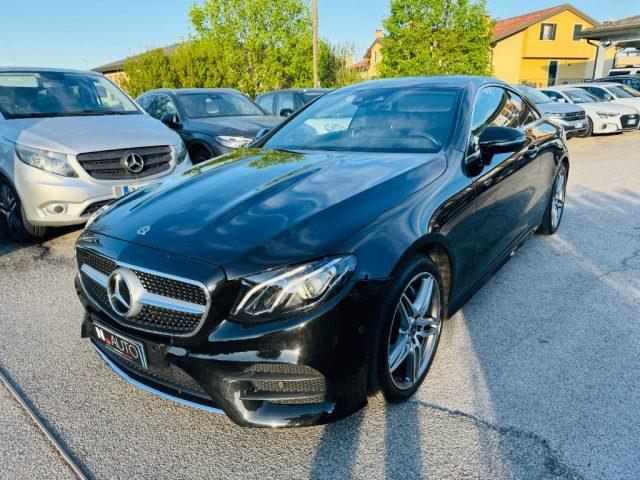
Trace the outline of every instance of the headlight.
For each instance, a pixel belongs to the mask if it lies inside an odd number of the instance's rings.
[[[601,118],[606,119],[611,118],[615,118],[620,115],[617,113],[599,112],[597,112],[597,115]]]
[[[68,163],[68,159],[66,154],[44,150],[41,150],[17,144],[15,144],[15,150],[18,158],[24,163],[39,169],[44,170],[59,175],[67,177],[77,177],[77,175]]]
[[[225,147],[230,148],[237,149],[245,146],[252,142],[253,138],[238,136],[216,136],[215,139],[218,143]]]
[[[112,204],[106,204],[101,207],[93,214],[91,216],[86,223],[85,228],[87,228],[101,215],[110,208],[112,207]]]
[[[177,166],[178,165],[184,162],[188,156],[187,149],[183,141],[181,141],[173,147],[176,161]]]
[[[289,268],[273,270],[247,277],[242,280],[243,288],[232,311],[232,318],[241,321],[255,322],[282,318],[297,313],[311,309],[326,301],[339,292],[340,288],[348,282],[356,267],[356,260],[354,256],[349,255],[328,258],[318,261]]]

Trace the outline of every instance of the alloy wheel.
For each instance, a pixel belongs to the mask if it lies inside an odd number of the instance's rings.
[[[2,185],[0,189],[0,215],[5,217],[9,231],[12,236],[21,234],[21,222],[17,199],[11,190],[7,185]]]
[[[554,186],[554,190],[551,207],[551,221],[554,231],[558,226],[562,216],[565,202],[565,197],[566,171],[563,166],[558,174]]]
[[[401,296],[395,311],[388,342],[388,368],[390,376],[395,387],[401,390],[411,389],[419,381],[430,364],[435,352],[442,326],[442,305],[438,283],[431,274],[425,272],[417,275],[410,281]]]

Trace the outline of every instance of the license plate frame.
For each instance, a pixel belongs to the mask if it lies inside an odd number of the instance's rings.
[[[94,340],[102,347],[113,353],[120,358],[130,362],[143,369],[148,369],[147,355],[143,343],[116,332],[100,324],[94,324]]]

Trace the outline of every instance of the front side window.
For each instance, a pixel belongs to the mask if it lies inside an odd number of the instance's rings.
[[[541,26],[540,36],[540,40],[555,40],[556,34],[557,24],[553,23],[542,23]]]
[[[42,71],[44,72],[0,72],[0,112],[7,119],[56,117],[65,116],[113,115],[137,114],[141,113],[133,102],[120,90],[103,76],[90,74]]]
[[[176,116],[179,114],[171,98],[166,95],[155,95],[150,103],[148,113],[156,119],[161,120],[164,116],[168,114]]]
[[[187,93],[179,95],[180,101],[188,117],[193,119],[229,116],[243,116],[264,115],[263,111],[249,99],[238,93],[214,92],[199,92],[197,93]]]
[[[609,101],[613,99],[612,95],[611,95],[604,90],[605,89],[594,87],[589,86],[585,87],[581,87],[585,90],[592,95],[603,101]]]
[[[278,108],[281,113],[285,109],[292,111],[292,112],[296,110],[295,101],[295,97],[293,93],[284,93],[279,95],[278,100]]]
[[[454,127],[460,90],[456,88],[414,87],[382,88],[340,91],[328,94],[319,99],[278,130],[264,145],[264,149],[349,151],[403,153],[435,153],[442,149]]]

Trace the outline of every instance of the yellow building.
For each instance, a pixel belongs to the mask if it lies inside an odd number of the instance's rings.
[[[579,37],[581,31],[600,25],[598,22],[569,4],[563,4],[558,6],[499,21],[495,24],[492,42],[492,60],[494,76],[511,83],[525,83],[537,86],[544,86],[563,83],[578,82],[593,78],[597,46]],[[612,67],[615,54],[615,47],[607,50],[605,59],[609,62],[605,71]]]
[[[580,38],[580,32],[601,24],[567,3],[554,7],[499,21],[495,24],[492,41],[492,57],[493,75],[510,83],[526,83],[537,86],[546,86],[550,84],[577,82],[593,78],[596,55],[598,48],[597,44]],[[382,30],[378,29],[374,41],[362,60],[351,66],[360,71],[363,79],[377,78],[379,64],[382,62],[384,37]],[[616,47],[605,50],[605,72],[613,66]]]

